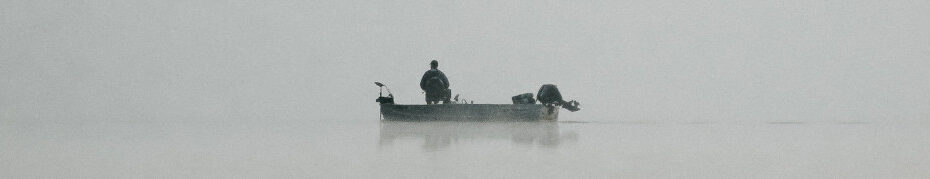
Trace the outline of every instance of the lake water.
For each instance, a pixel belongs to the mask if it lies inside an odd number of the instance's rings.
[[[0,178],[318,178],[589,178],[594,177],[661,178],[930,178],[930,132],[926,123],[894,123],[874,121],[854,122],[684,122],[638,121],[599,122],[595,120],[569,120],[557,122],[393,122],[376,120],[238,120],[199,121],[131,120],[102,122],[74,121],[5,121],[0,127],[0,160]]]

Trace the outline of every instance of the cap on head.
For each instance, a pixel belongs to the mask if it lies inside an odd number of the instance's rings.
[[[438,66],[438,61],[436,60],[432,60],[430,63],[431,68],[437,68]]]

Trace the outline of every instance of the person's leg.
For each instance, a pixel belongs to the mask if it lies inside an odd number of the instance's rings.
[[[428,105],[435,104],[439,104],[439,101],[441,101],[441,99],[438,99],[440,98],[435,95],[437,94],[427,92],[425,96],[425,99]]]

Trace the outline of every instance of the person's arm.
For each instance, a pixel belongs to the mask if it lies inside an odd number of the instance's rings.
[[[445,75],[440,71],[439,73],[440,77],[444,84],[444,88],[447,89],[448,89],[450,85],[449,81]]]
[[[426,91],[426,80],[427,82],[429,72],[426,72],[421,79],[420,86],[422,90]]]

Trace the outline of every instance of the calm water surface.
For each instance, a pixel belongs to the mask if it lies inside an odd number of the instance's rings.
[[[930,133],[926,124],[896,124],[868,122],[832,122],[812,123],[775,121],[765,122],[712,122],[670,123],[643,121],[614,122],[610,123],[585,121],[492,123],[458,122],[301,121],[218,120],[214,121],[135,121],[101,122],[45,121],[20,122],[6,121],[0,128],[0,160],[0,178],[137,178],[148,177],[171,178],[279,177],[292,178],[401,178],[422,177],[465,178],[512,177],[574,178],[578,177],[703,178],[930,178]]]

